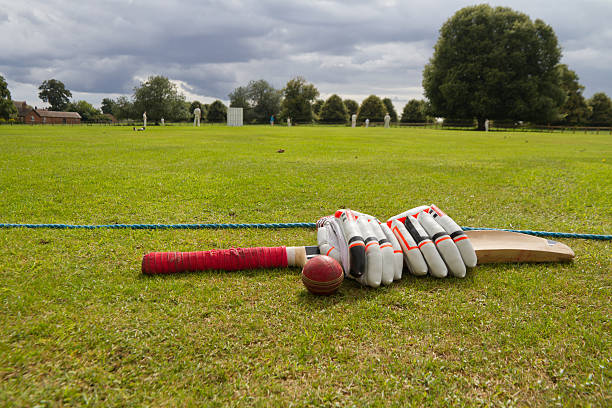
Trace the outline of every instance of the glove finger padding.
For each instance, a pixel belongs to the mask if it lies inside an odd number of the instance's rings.
[[[453,276],[458,277],[464,277],[466,273],[466,267],[462,259],[458,249],[444,229],[436,222],[430,214],[424,211],[420,211],[416,216],[418,221],[423,227],[435,245],[439,253]]]
[[[472,268],[476,266],[477,262],[477,257],[470,239],[453,219],[440,210],[438,207],[433,204],[429,207],[429,212],[437,223],[441,225],[450,236],[457,247],[465,264],[468,268]]]
[[[374,217],[349,210],[339,210],[332,216],[323,218],[317,222],[318,229],[317,234],[318,243],[321,254],[326,254],[341,262],[346,276],[354,279],[364,285],[372,287],[378,287],[382,284],[386,285],[392,283],[394,279],[401,279],[402,267],[401,246],[389,228],[382,224]]]
[[[358,226],[356,217],[351,210],[338,210],[334,216],[338,220],[346,242],[348,247],[349,261],[349,275],[355,278],[360,278],[365,272],[366,263],[365,248],[365,244],[363,236]]]
[[[402,263],[401,248],[397,240],[385,224],[383,224],[376,218],[366,214],[363,214],[353,211],[358,217],[359,225],[362,226],[362,230],[368,229],[369,233],[366,239],[366,257],[370,248],[376,248],[369,245],[373,241],[371,237],[375,238],[378,243],[382,261],[381,283],[385,285],[392,283],[394,279],[400,279],[402,271]],[[366,267],[367,273],[377,274],[376,270]],[[364,224],[367,220],[367,226]]]
[[[466,267],[472,267],[476,265],[476,256],[470,241],[457,224],[434,205],[417,207],[391,218],[388,223],[400,242],[404,251],[404,257],[407,265],[414,275],[423,275],[427,273],[427,267],[432,276],[440,278],[447,276],[449,270],[454,277],[464,277],[466,273]],[[426,264],[424,273],[423,263],[416,254],[415,247],[419,249]]]
[[[414,264],[409,264],[409,268],[413,274],[420,276],[425,275],[428,269],[432,276],[442,278],[447,276],[448,270],[436,247],[426,232],[414,216],[406,215],[395,220],[404,226],[405,232],[400,228],[397,229],[402,232],[402,236],[409,244],[410,242],[406,236],[406,232],[412,239],[415,244],[409,248],[412,252],[415,249],[419,250],[426,263],[425,268],[419,260]],[[415,256],[406,258],[409,262]]]
[[[390,243],[393,253],[393,280],[399,280],[402,278],[403,264],[403,255],[401,247],[397,239],[387,224],[380,223],[380,221],[376,220],[379,224],[379,226],[384,234],[386,238],[388,243]],[[386,281],[383,277],[383,283]]]

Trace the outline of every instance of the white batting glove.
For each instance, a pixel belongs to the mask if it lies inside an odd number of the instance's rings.
[[[387,223],[398,240],[402,249],[405,263],[413,275],[422,276],[428,273],[435,277],[442,278],[447,276],[449,271],[453,276],[463,278],[466,274],[466,269],[476,267],[477,260],[476,255],[470,240],[460,227],[448,216],[433,204],[429,206],[423,206],[414,208],[390,218]]]
[[[402,277],[402,252],[399,242],[386,224],[382,224],[374,217],[345,209],[340,209],[332,216],[324,217],[317,222],[318,229],[317,237],[320,253],[330,256],[340,262],[345,272],[345,276],[352,278],[364,285],[376,288],[382,284],[387,285]]]

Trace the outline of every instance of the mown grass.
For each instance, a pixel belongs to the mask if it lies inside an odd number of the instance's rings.
[[[463,280],[407,277],[389,287],[373,291],[346,281],[336,296],[321,298],[306,293],[296,269],[197,273],[150,278],[139,274],[142,254],[156,250],[196,250],[240,246],[313,244],[314,230],[46,230],[0,229],[0,405],[7,406],[494,406],[610,406],[612,401],[611,286],[610,242],[565,240],[577,252],[574,263],[537,265],[517,264],[479,266]],[[259,127],[150,128],[145,132],[109,127],[13,127],[0,127],[0,223],[54,223],[87,224],[138,223],[309,222],[345,206],[385,218],[417,205],[435,202],[463,225],[612,234],[612,140],[609,135],[475,132],[381,128]]]

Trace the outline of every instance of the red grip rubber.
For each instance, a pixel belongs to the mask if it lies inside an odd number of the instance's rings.
[[[153,252],[143,256],[142,265],[142,274],[167,274],[191,271],[218,270],[229,271],[265,268],[288,267],[286,247],[281,247],[268,247],[238,248],[191,252]]]

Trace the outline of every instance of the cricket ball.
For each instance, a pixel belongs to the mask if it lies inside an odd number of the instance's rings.
[[[308,291],[316,295],[330,295],[336,292],[344,278],[344,273],[342,267],[339,262],[328,256],[320,255],[312,258],[306,262],[302,270],[301,278],[304,285]]]

